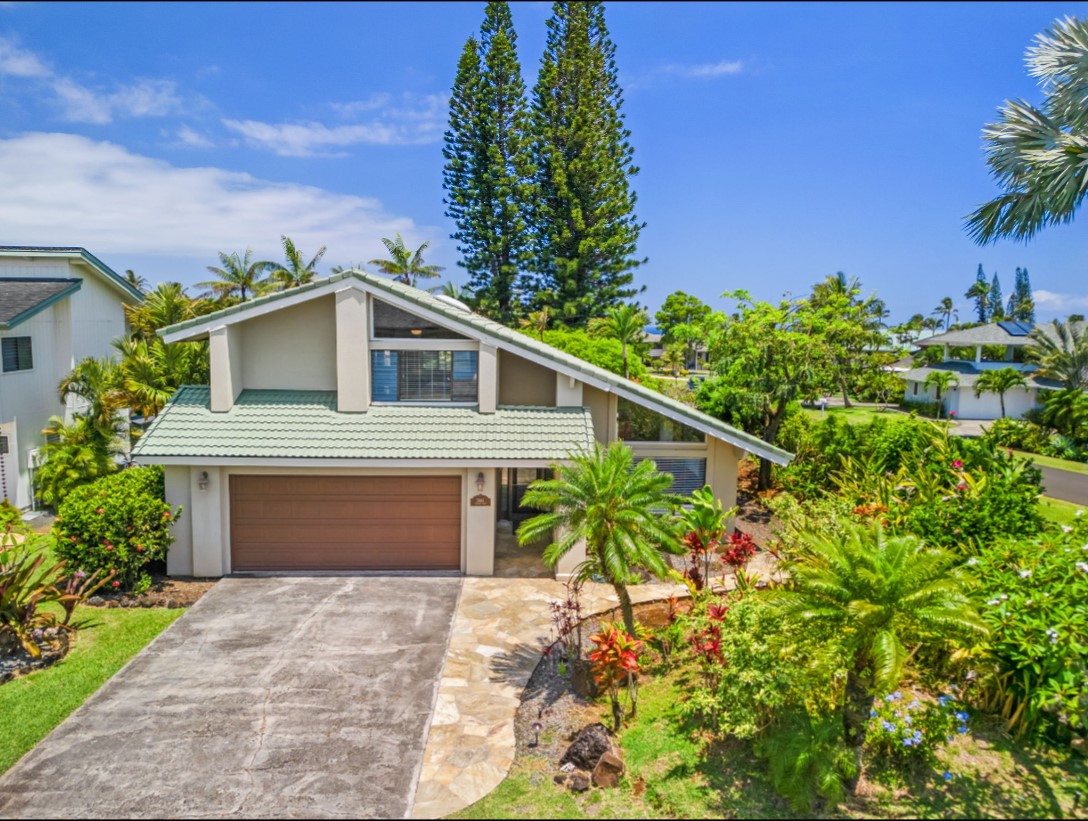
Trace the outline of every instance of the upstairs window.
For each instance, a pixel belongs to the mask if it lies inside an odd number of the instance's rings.
[[[412,314],[376,299],[373,304],[373,338],[378,339],[466,339],[466,337],[433,323],[426,319]]]
[[[626,442],[656,442],[701,443],[705,442],[704,434],[688,426],[670,419],[650,409],[621,397],[618,401],[617,408],[619,438]]]
[[[0,346],[2,346],[2,369],[4,373],[29,370],[33,368],[32,344],[31,337],[12,337],[0,340]]]
[[[380,402],[446,402],[475,403],[478,399],[478,355],[476,351],[396,350],[374,350],[372,354],[372,400]]]

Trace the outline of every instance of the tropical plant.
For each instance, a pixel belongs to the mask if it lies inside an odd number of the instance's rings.
[[[321,246],[309,261],[304,261],[304,254],[287,235],[282,235],[281,240],[285,258],[284,265],[273,267],[263,289],[288,289],[311,282],[317,275],[316,266],[327,250],[326,246]]]
[[[141,292],[147,292],[148,283],[145,277],[136,274],[132,269],[126,269],[124,275],[125,281],[134,288]]]
[[[1045,392],[1043,400],[1044,406],[1040,415],[1040,421],[1061,433],[1077,440],[1088,440],[1088,393],[1078,388],[1065,388],[1061,390]]]
[[[104,438],[112,437],[118,426],[118,412],[124,405],[121,389],[122,375],[119,366],[109,358],[89,358],[79,361],[71,372],[59,383],[58,390],[61,403],[66,405],[73,396],[79,400],[76,411],[79,415],[87,417]]]
[[[726,535],[728,519],[736,514],[736,508],[725,511],[709,486],[705,485],[700,489],[693,491],[686,504],[678,511],[677,524],[682,534],[681,542],[690,552],[691,565],[686,574],[698,591],[710,584],[710,566]]]
[[[844,739],[855,748],[859,768],[873,696],[896,690],[913,647],[984,638],[990,631],[968,598],[967,581],[952,552],[928,547],[917,535],[890,535],[877,521],[868,524],[848,526],[841,534],[804,533],[796,557],[785,563],[788,580],[777,601],[784,617],[841,636],[848,671],[845,686],[843,718]]]
[[[621,442],[615,442],[607,448],[595,442],[593,452],[576,452],[569,455],[569,463],[554,465],[555,478],[535,481],[527,490],[522,502],[525,507],[546,511],[524,522],[517,532],[520,544],[530,544],[543,538],[556,539],[545,549],[544,560],[552,568],[578,544],[584,542],[587,558],[575,571],[575,575],[587,580],[597,575],[613,586],[619,600],[627,633],[637,636],[628,585],[638,579],[637,569],[644,569],[661,578],[670,571],[661,551],[680,552],[675,535],[665,513],[681,500],[667,491],[674,480],[670,474],[659,472],[651,459],[634,462],[631,450]]]
[[[912,698],[908,701],[899,689],[877,700],[866,733],[868,744],[877,757],[900,768],[923,765],[934,766],[938,760],[938,753],[953,736],[953,732],[966,733],[970,714],[951,697],[942,694],[935,703]]]
[[[147,339],[116,340],[114,344],[121,355],[120,371],[121,375],[120,402],[138,412],[146,419],[158,415],[179,386],[208,384],[209,364],[207,342],[166,343],[159,336]]]
[[[70,425],[61,418],[53,415],[42,433],[48,438],[42,449],[43,463],[35,474],[35,490],[40,502],[55,509],[73,489],[113,472],[118,468],[114,457],[119,454],[116,442],[121,432],[119,426],[110,433],[100,429],[87,417],[75,417]]]
[[[756,745],[757,754],[766,762],[772,784],[779,793],[786,797],[795,813],[810,813],[817,796],[833,807],[842,801],[846,793],[846,782],[855,778],[861,769],[843,743],[843,726],[834,716],[816,715],[802,709],[792,709],[780,715]]]
[[[923,383],[923,388],[927,390],[933,386],[936,390],[936,398],[939,404],[939,414],[944,405],[941,402],[942,394],[954,386],[959,386],[959,381],[958,377],[954,372],[939,370],[934,370],[927,375]]]
[[[368,264],[376,265],[380,273],[392,276],[397,280],[407,285],[416,286],[418,278],[437,278],[444,267],[424,264],[423,253],[429,246],[429,241],[422,243],[413,253],[407,248],[401,235],[397,233],[395,240],[381,238],[391,257],[387,259],[371,259]]]
[[[958,311],[954,306],[951,296],[942,298],[939,304],[932,312],[933,316],[941,316],[944,320],[944,329],[948,332],[953,315],[958,322],[959,318]]]
[[[977,398],[986,392],[995,393],[999,396],[999,400],[1002,418],[1006,416],[1005,401],[1005,393],[1018,387],[1026,389],[1027,383],[1023,374],[1015,368],[1007,367],[1006,368],[985,370],[977,378],[974,391]]]
[[[1031,342],[1026,349],[1026,358],[1039,364],[1038,375],[1061,381],[1065,388],[1088,389],[1088,335],[1084,335],[1084,324],[1079,322],[1055,320],[1050,326],[1053,336],[1043,327],[1031,329]]]
[[[686,354],[684,345],[680,343],[674,343],[666,347],[662,355],[662,363],[666,366],[673,377],[679,376],[681,370],[684,366],[686,358]]]
[[[1035,43],[1027,52],[1028,72],[1043,85],[1044,101],[1040,108],[1021,100],[1008,100],[1000,110],[1000,120],[982,129],[990,172],[1004,192],[975,210],[967,219],[966,230],[976,242],[987,243],[1003,237],[1026,241],[1046,226],[1071,222],[1088,189],[1088,179],[1083,161],[1083,143],[1088,134],[1088,108],[1084,103],[1084,90],[1088,85],[1088,21],[1066,16],[1035,37]]]
[[[623,366],[623,374],[625,378],[630,378],[628,351],[629,346],[634,345],[642,341],[647,318],[646,313],[635,305],[624,304],[617,307],[610,309],[605,317],[591,322],[590,328],[594,333],[619,340],[622,346]]]
[[[990,287],[984,276],[980,279],[976,279],[965,293],[965,297],[975,301],[979,322],[985,323],[989,319],[990,305]]]
[[[195,317],[203,306],[189,297],[180,283],[168,282],[160,284],[146,295],[142,303],[135,305],[125,305],[124,310],[133,338],[151,338],[160,329]]]
[[[149,586],[150,580],[146,570],[149,563],[164,560],[169,546],[174,540],[171,528],[181,513],[181,508],[171,508],[164,500],[164,480],[161,466],[129,469],[93,482],[70,493],[60,506],[53,533],[57,540],[56,552],[73,566],[86,571],[102,571],[112,575],[112,588],[141,592]]]
[[[546,305],[538,311],[532,312],[519,320],[519,324],[522,328],[534,331],[539,335],[541,341],[544,341],[544,334],[550,324],[551,318],[549,309]]]
[[[223,301],[236,297],[243,303],[254,294],[260,291],[264,276],[270,270],[276,268],[275,263],[261,260],[257,261],[252,260],[252,249],[248,247],[242,257],[237,251],[228,255],[218,251],[221,267],[208,266],[207,270],[216,276],[215,280],[198,283],[197,287],[206,288],[216,299]]]
[[[621,730],[623,715],[621,692],[626,691],[630,707],[628,713],[632,717],[637,716],[637,675],[642,670],[639,658],[643,643],[614,624],[603,623],[598,633],[590,636],[590,640],[595,646],[589,657],[596,684],[608,692],[612,708],[614,732]]]

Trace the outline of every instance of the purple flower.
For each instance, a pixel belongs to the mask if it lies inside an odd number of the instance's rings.
[[[952,781],[954,777],[952,773],[948,771],[945,771],[942,776],[945,781]]]
[[[960,725],[957,729],[957,730],[959,734],[963,734],[967,733],[967,727],[963,725]]]
[[[86,578],[87,574],[84,570],[77,570],[74,575],[76,579],[82,579]]]
[[[954,713],[954,717],[962,723],[966,723],[969,718],[969,714],[963,711],[958,712]]]
[[[882,724],[883,729],[888,732],[893,732],[896,730],[896,726],[892,723],[887,721],[883,721]]]
[[[953,701],[949,696],[943,695],[937,699],[941,707],[946,706]]]

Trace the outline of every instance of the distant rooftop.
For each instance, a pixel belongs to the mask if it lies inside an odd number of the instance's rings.
[[[0,257],[52,257],[79,260],[96,271],[117,288],[136,301],[143,301],[144,295],[124,278],[84,248],[76,246],[0,246]]]
[[[1033,343],[1030,335],[1033,327],[1030,323],[1011,321],[1003,321],[968,328],[955,330],[918,340],[915,344],[922,348],[947,345],[954,347],[968,347],[992,345],[1023,347]],[[1054,338],[1054,326],[1052,322],[1036,326],[1049,337]],[[1085,322],[1070,323],[1083,334]]]

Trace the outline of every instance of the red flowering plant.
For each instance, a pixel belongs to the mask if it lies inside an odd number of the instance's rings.
[[[68,562],[68,566],[90,573],[116,571],[108,587],[119,591],[142,592],[150,586],[149,564],[163,561],[173,538],[171,527],[182,508],[173,509],[164,501],[164,481],[161,466],[128,469],[72,490],[61,504],[53,530],[57,554]]]
[[[637,713],[637,677],[641,669],[640,655],[644,643],[627,633],[623,628],[615,624],[605,622],[600,625],[600,631],[589,638],[596,648],[589,655],[595,680],[599,686],[609,693],[613,716],[614,730],[618,732],[622,724],[623,714],[621,694],[626,691],[630,708],[628,714],[633,718]]]
[[[727,542],[720,549],[722,561],[732,569],[736,580],[740,584],[740,578],[750,561],[758,549],[752,537],[748,534],[739,531],[735,531],[729,535]]]
[[[709,586],[711,565],[726,533],[728,519],[736,513],[736,507],[724,512],[720,501],[716,499],[710,487],[705,486],[691,494],[686,505],[678,513],[677,523],[683,535],[680,540],[689,550],[689,565],[684,574],[697,591]]]

